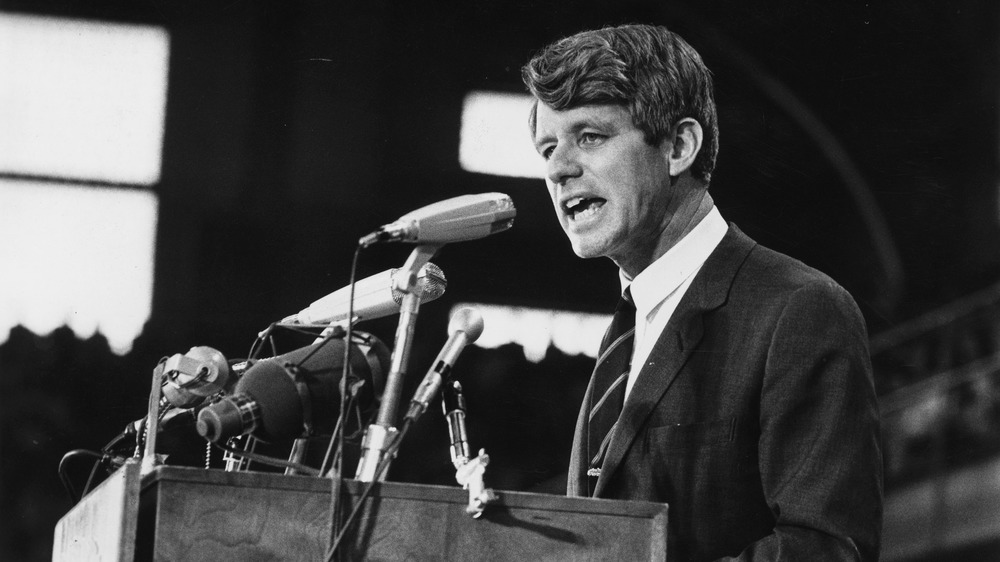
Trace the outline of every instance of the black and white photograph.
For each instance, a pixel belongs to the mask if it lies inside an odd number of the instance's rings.
[[[986,0],[540,2],[523,0],[441,3],[227,0],[0,0],[0,560],[21,562],[251,560],[551,560],[988,562],[1000,560],[1000,4]]]

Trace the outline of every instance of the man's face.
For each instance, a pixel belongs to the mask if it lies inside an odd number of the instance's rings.
[[[670,184],[669,142],[657,147],[646,144],[642,131],[635,127],[626,108],[615,105],[592,105],[557,111],[540,101],[537,108],[535,140],[536,148],[546,161],[546,181],[557,216],[577,255],[584,258],[603,256],[611,258],[630,275],[635,275],[651,262],[661,237],[670,221],[677,194]]]

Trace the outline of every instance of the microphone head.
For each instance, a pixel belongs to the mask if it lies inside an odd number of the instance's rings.
[[[404,294],[396,288],[398,268],[391,268],[356,282],[354,288],[354,303],[353,310],[356,321],[370,320],[399,313]],[[343,323],[347,321],[352,291],[350,286],[346,286],[316,301],[298,313],[284,318],[281,323],[310,324]],[[427,263],[418,272],[415,290],[422,304],[436,299],[444,294],[447,284],[447,280],[441,268],[432,263]]]
[[[354,313],[357,322],[398,314],[402,305],[404,293],[396,287],[401,270],[397,267],[357,282],[356,287]],[[422,304],[435,300],[443,295],[447,286],[447,280],[441,268],[435,264],[428,262],[418,271],[414,290]],[[344,289],[345,293],[343,308],[343,313],[333,318],[334,323],[347,321],[347,306],[349,299],[349,287]]]
[[[434,263],[428,262],[419,270],[417,278],[417,289],[421,304],[432,301],[442,296],[445,292],[447,285],[447,280],[441,268]],[[398,290],[394,290],[393,296],[397,303],[401,305],[402,294]]]
[[[512,200],[508,195],[494,192],[490,193],[463,195],[430,205],[407,214],[400,218],[401,223],[415,224],[414,243],[450,243],[478,239],[507,230],[512,227],[516,214],[516,210]]]
[[[482,315],[476,308],[466,307],[460,309],[453,313],[449,321],[448,330],[449,337],[460,331],[466,333],[467,343],[473,343],[480,337],[484,329],[484,321]]]
[[[425,244],[444,244],[479,239],[508,229],[513,225],[516,209],[510,197],[502,192],[464,195],[431,204],[406,214],[399,219],[360,239],[358,244],[365,247],[375,243],[392,241]]]
[[[196,406],[206,399],[230,386],[233,378],[227,361],[224,355],[216,349],[205,346],[195,346],[184,354],[175,354],[167,359],[161,364],[166,376],[162,389],[163,394],[172,405],[182,408]]]

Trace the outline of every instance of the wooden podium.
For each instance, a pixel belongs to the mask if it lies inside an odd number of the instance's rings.
[[[237,472],[160,466],[140,480],[138,466],[131,464],[119,470],[69,512],[56,527],[52,560],[179,561],[323,560],[330,540],[331,479],[267,473]],[[498,492],[498,500],[488,506],[479,520],[465,514],[469,494],[460,488],[387,482],[377,484],[342,547],[342,560],[666,560],[667,508],[665,504],[577,498],[517,492]],[[347,480],[342,513],[348,513],[360,495],[365,483]]]

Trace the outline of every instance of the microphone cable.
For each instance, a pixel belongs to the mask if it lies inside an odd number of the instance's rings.
[[[75,505],[87,494],[98,469],[110,456],[106,453],[83,449],[74,449],[64,454],[59,463],[58,468],[58,473],[62,484],[70,499],[71,504]],[[95,459],[82,492],[78,494],[67,473],[67,465],[69,460],[80,456],[86,456]]]
[[[342,477],[343,452],[346,421],[348,381],[351,374],[350,355],[353,340],[355,291],[357,268],[361,247],[357,246],[353,255],[349,276],[349,287],[350,285],[347,322],[343,336],[345,342],[339,394],[340,403],[338,417],[333,436],[329,444],[320,469],[322,475],[327,472],[327,463],[336,442],[336,451],[333,456],[331,469],[336,477]],[[327,335],[324,341],[328,341],[333,338],[336,332]]]
[[[334,558],[342,541],[364,505],[366,500],[380,480],[382,475],[390,465],[390,461],[395,457],[402,442],[413,422],[413,418],[405,418],[402,427],[388,446],[383,457],[377,466],[372,480],[366,483],[365,487],[359,495],[351,512],[342,526],[334,525],[334,534],[335,538],[325,555],[324,560],[331,562]],[[338,533],[336,527],[341,527]]]
[[[335,446],[337,451],[333,454],[331,470],[331,500],[330,507],[331,529],[331,538],[340,536],[343,532],[340,526],[340,508],[343,500],[342,493],[345,429],[347,421],[346,411],[347,399],[347,387],[350,374],[350,354],[353,335],[355,289],[358,260],[363,246],[358,243],[353,254],[349,276],[349,284],[350,288],[344,351],[343,365],[339,393],[340,400],[338,418],[335,428],[320,468],[320,476],[326,474],[328,460]],[[337,540],[331,548],[326,559],[331,560],[336,551]],[[333,334],[330,333],[325,340],[329,341]]]
[[[343,452],[344,428],[346,424],[346,411],[354,405],[353,395],[349,403],[346,395],[347,383],[351,374],[350,357],[354,318],[354,293],[358,260],[361,248],[357,247],[351,263],[349,286],[350,290],[348,317],[346,331],[332,331],[325,335],[311,351],[306,354],[295,364],[285,367],[297,368],[304,364],[329,342],[336,338],[343,337],[345,341],[344,361],[339,388],[340,400],[338,418],[326,451],[319,469],[307,467],[299,463],[293,463],[257,454],[249,455],[242,451],[217,444],[219,448],[231,453],[243,456],[248,460],[276,466],[290,467],[309,475],[322,476],[328,474],[327,465],[333,453],[334,472],[340,475]],[[273,322],[264,330],[260,332],[251,346],[247,362],[255,361],[262,352],[266,344],[270,343],[272,356],[277,356],[278,352],[272,335],[275,329],[280,327],[301,333],[313,333],[307,330]],[[334,454],[334,443],[338,444]]]

